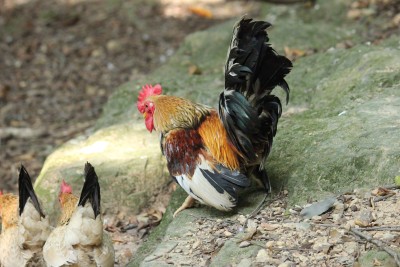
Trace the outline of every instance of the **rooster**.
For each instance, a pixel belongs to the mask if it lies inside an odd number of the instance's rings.
[[[265,166],[265,161],[271,150],[272,142],[277,130],[277,124],[282,112],[280,99],[270,93],[278,85],[286,92],[286,104],[289,100],[289,87],[284,78],[290,71],[292,67],[291,61],[285,57],[277,54],[268,43],[269,39],[266,30],[271,25],[267,22],[243,18],[235,25],[225,68],[225,88],[219,98],[219,110],[178,97],[163,95],[161,85],[144,85],[138,96],[137,109],[144,115],[145,125],[149,132],[155,130],[161,133],[161,149],[166,158],[169,173],[189,195],[179,209],[174,213],[174,217],[181,211],[193,205],[195,200],[223,211],[229,211],[238,204],[238,189],[250,186],[249,176],[253,175],[262,181],[266,193],[270,193],[270,185]]]
[[[43,259],[42,250],[44,244],[50,233],[51,229],[48,218],[44,214],[37,197],[34,191],[30,177],[24,166],[21,166],[18,182],[19,190],[19,196],[11,194],[0,194],[0,212],[2,220],[2,233],[0,237],[0,266],[6,267],[11,266],[46,266]]]
[[[104,266],[102,267],[114,266],[114,248],[111,240],[103,229],[103,221],[100,212],[100,189],[97,176],[93,167],[90,163],[86,163],[85,168],[85,180],[79,200],[74,194],[73,196],[71,187],[63,181],[61,185],[59,200],[62,212],[57,226],[48,238],[43,248],[44,259],[49,267],[70,265],[86,267],[95,266]]]

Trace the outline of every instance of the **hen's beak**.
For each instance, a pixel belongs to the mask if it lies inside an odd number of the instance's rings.
[[[147,114],[147,112],[144,112],[143,115],[143,116],[146,120]]]

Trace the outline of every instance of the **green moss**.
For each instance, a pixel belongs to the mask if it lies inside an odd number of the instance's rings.
[[[393,258],[387,253],[383,251],[372,250],[367,252],[360,256],[358,260],[358,264],[363,267],[371,267],[376,266],[376,260],[379,261],[381,267],[393,267],[397,266],[397,265]]]

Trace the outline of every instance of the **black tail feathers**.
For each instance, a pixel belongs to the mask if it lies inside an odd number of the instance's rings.
[[[21,165],[18,182],[19,192],[19,216],[23,213],[25,206],[30,197],[35,208],[39,213],[41,217],[45,217],[37,197],[34,191],[31,179],[27,171],[23,165],[21,163]]]
[[[94,168],[88,161],[85,165],[84,173],[85,175],[85,181],[83,186],[78,204],[80,206],[84,206],[89,199],[95,215],[95,218],[100,214],[101,210],[100,204],[101,200],[100,191],[100,187],[98,182],[98,178]]]
[[[264,21],[254,21],[243,17],[234,28],[232,40],[228,52],[228,58],[225,67],[225,90],[221,93],[219,103],[219,114],[231,141],[248,162],[253,162],[260,154],[268,155],[281,113],[281,104],[280,99],[270,94],[276,86],[282,87],[286,93],[286,100],[288,104],[290,89],[284,78],[291,70],[292,64],[290,60],[283,56],[277,54],[275,50],[267,43],[269,39],[266,30],[271,24]]]

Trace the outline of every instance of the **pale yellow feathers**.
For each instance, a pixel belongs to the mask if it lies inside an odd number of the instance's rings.
[[[18,214],[18,196],[11,194],[3,194],[5,195],[0,195],[0,216],[2,219],[2,231],[3,231],[10,227],[17,226],[19,217]]]

